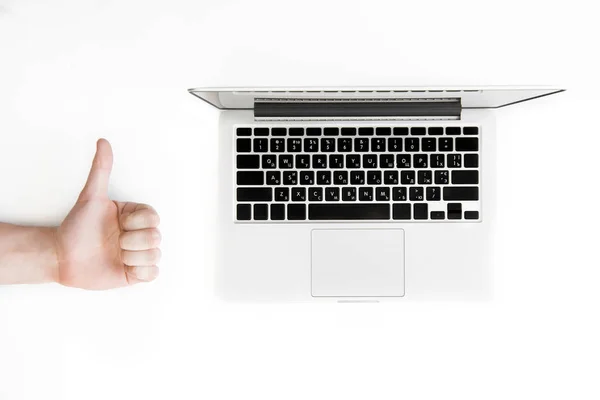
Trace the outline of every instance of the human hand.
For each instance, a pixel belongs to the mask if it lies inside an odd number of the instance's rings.
[[[100,139],[97,143],[97,150],[87,182],[74,206],[55,233],[56,253],[58,261],[56,279],[60,283],[66,286],[98,290],[114,288],[155,280],[159,271],[157,265],[161,255],[159,248],[161,237],[158,228],[159,216],[151,206],[137,203],[112,201],[107,197],[108,185],[113,162],[113,153],[108,140]]]

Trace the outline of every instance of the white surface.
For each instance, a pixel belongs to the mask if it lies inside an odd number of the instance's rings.
[[[163,276],[154,284],[98,294],[52,286],[0,287],[0,399],[258,398],[263,399],[399,399],[599,398],[600,327],[597,322],[599,292],[597,157],[600,146],[597,119],[600,62],[596,59],[597,15],[589,2],[372,2],[360,3],[312,1],[291,5],[273,1],[186,1],[154,2],[2,0],[0,10],[0,219],[26,223],[56,223],[64,216],[86,176],[97,135],[107,135],[115,147],[114,196],[152,203],[162,213],[164,243]],[[498,111],[498,227],[494,301],[481,303],[225,305],[215,300],[210,290],[214,260],[215,160],[217,112],[186,93],[187,87],[230,85],[390,85],[545,84],[568,87],[568,92]]]
[[[355,87],[284,87],[271,88],[266,87],[248,88],[203,88],[189,89],[191,93],[222,109],[253,109],[255,100],[290,99],[346,99],[379,99],[383,98],[396,99],[429,99],[433,98],[440,99],[444,98],[461,99],[461,105],[466,108],[498,107],[512,103],[560,92],[561,88],[499,86],[495,87],[468,86],[450,87],[433,87],[409,86],[399,87],[391,86],[369,87],[365,86]]]
[[[337,230],[327,229],[316,229],[311,232],[311,291],[313,296],[404,296],[404,229],[341,229]]]

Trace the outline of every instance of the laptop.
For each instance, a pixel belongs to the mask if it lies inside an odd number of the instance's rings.
[[[491,296],[492,237],[495,215],[496,130],[492,110],[563,91],[545,87],[359,87],[295,88],[192,88],[188,92],[221,110],[219,127],[218,254],[215,278],[216,293],[223,299],[237,301],[329,301],[354,302],[429,300],[464,300],[485,299]]]

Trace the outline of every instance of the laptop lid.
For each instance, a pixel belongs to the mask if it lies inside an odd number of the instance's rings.
[[[358,103],[396,103],[425,102],[434,107],[443,108],[451,104],[455,108],[474,109],[481,108],[498,108],[546,96],[564,91],[564,89],[536,86],[528,87],[489,86],[485,87],[321,87],[273,87],[237,88],[232,87],[214,88],[199,88],[189,89],[189,92],[219,109],[226,110],[254,110],[256,104],[283,102],[293,102],[305,104],[325,102]]]

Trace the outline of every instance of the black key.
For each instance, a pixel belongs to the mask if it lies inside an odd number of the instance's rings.
[[[287,219],[290,220],[305,220],[306,218],[306,205],[304,204],[288,204],[287,209]]]
[[[341,138],[339,139],[338,140],[338,151],[341,152],[351,152],[352,150],[352,144],[353,142],[351,138]]]
[[[448,203],[447,208],[448,215],[448,219],[462,219],[462,204],[460,203]]]
[[[255,128],[254,131],[254,135],[257,136],[268,136],[269,134],[269,128]]]
[[[266,174],[266,184],[269,185],[280,185],[281,181],[281,171],[267,171]]]
[[[474,220],[479,219],[479,212],[477,211],[465,211],[464,213],[464,217],[465,219]]]
[[[284,185],[296,185],[297,183],[297,172],[295,171],[284,171],[283,174],[283,181]]]
[[[443,135],[443,127],[429,127],[428,130],[428,134],[431,135]]]
[[[444,137],[443,138],[439,138],[439,151],[453,151],[453,138]]]
[[[372,185],[378,185],[382,183],[381,171],[367,171],[367,184]]]
[[[399,178],[398,171],[393,170],[391,171],[385,171],[384,174],[384,183],[387,185],[394,185],[398,184],[399,180]]]
[[[361,167],[360,156],[355,154],[351,154],[353,155],[346,155],[346,167],[349,168],[359,168]]]
[[[441,191],[440,187],[436,187],[435,186],[431,187],[427,187],[426,190],[426,200],[429,201],[440,201],[441,199]]]
[[[350,174],[350,181],[352,185],[361,185],[365,183],[365,171],[351,171]]]
[[[271,220],[284,220],[285,218],[285,206],[282,204],[271,204],[270,208],[271,214]]]
[[[390,199],[390,188],[388,187],[379,187],[375,189],[376,195],[376,200],[379,201],[389,201]]]
[[[339,188],[337,187],[329,187],[325,189],[325,197],[326,201],[339,201]]]
[[[309,193],[309,201],[323,201],[323,188],[321,187],[312,187],[308,189]]]
[[[400,171],[401,183],[401,184],[406,185],[410,185],[415,184],[415,171]]]
[[[341,129],[341,135],[344,136],[355,136],[356,134],[356,128],[350,128],[346,127]]]
[[[300,174],[300,184],[303,185],[314,185],[314,179],[315,181],[314,175],[314,171],[301,171]]]
[[[324,136],[338,136],[339,134],[339,128],[331,127],[327,127],[325,128],[324,129]]]
[[[449,154],[447,155],[448,167],[451,168],[461,168],[461,154]]]
[[[449,182],[449,174],[447,170],[438,170],[440,171],[435,171],[434,178],[435,176],[435,184],[448,184]]]
[[[427,155],[423,154],[416,154],[414,155],[413,156],[413,164],[415,168],[427,168],[428,166],[428,162]]]
[[[372,201],[373,199],[373,188],[371,187],[361,187],[359,190],[359,200],[362,201]]]
[[[397,204],[393,204],[393,219],[396,220],[410,220],[411,218],[411,204],[407,203],[401,203]]]
[[[415,152],[419,151],[419,138],[406,138],[405,143],[405,151],[410,152]]]
[[[315,139],[307,138],[305,139],[304,140],[304,151],[307,152],[318,152],[319,150],[319,143],[318,139]]]
[[[479,200],[479,188],[477,187],[447,186],[443,188],[443,199],[447,201],[474,201]]]
[[[285,150],[285,139],[271,139],[271,151],[274,152],[284,152]]]
[[[413,206],[414,215],[414,219],[417,220],[424,220],[428,219],[428,204],[426,203],[415,203]]]
[[[478,175],[478,170],[453,170],[452,173],[451,180],[452,184],[479,184]]]
[[[289,201],[289,188],[275,188],[275,201]]]
[[[251,218],[251,205],[249,204],[238,204],[237,207],[237,220],[250,220]]]
[[[406,187],[396,187],[392,188],[392,197],[393,201],[406,201],[407,199],[407,194]]]
[[[380,168],[394,168],[395,164],[394,155],[390,154],[383,154],[381,155],[380,156]]]
[[[251,136],[252,132],[251,128],[237,128],[237,136]]]
[[[418,184],[422,184],[427,185],[431,184],[433,179],[432,172],[433,171],[427,170],[422,170],[417,172],[417,176]]]
[[[391,128],[387,127],[380,127],[376,128],[376,135],[381,136],[390,136],[391,134]]]
[[[342,201],[356,201],[356,188],[354,187],[346,187],[342,188]]]
[[[430,216],[431,219],[434,220],[441,220],[445,219],[445,212],[443,211],[431,211]]]
[[[422,151],[429,152],[436,151],[436,140],[435,138],[431,138],[427,137],[429,138],[423,138],[422,141]]]
[[[280,155],[279,158],[279,167],[283,169],[289,169],[293,168],[293,156],[291,155]],[[263,159],[263,168],[264,166],[264,157]]]
[[[318,171],[317,174],[317,184],[320,185],[330,185],[331,183],[331,171]]]
[[[468,138],[462,137],[456,139],[456,150],[459,151],[478,151],[479,149],[478,142],[478,138],[474,137],[475,138]]]
[[[478,127],[464,127],[463,131],[464,135],[478,135]]]
[[[386,139],[384,138],[372,138],[371,141],[371,150],[375,152],[381,152],[386,151]]]
[[[410,187],[409,190],[409,197],[411,201],[423,201],[424,199],[424,188],[422,187]]]
[[[445,165],[444,160],[444,155],[442,154],[431,154],[430,157],[430,162],[431,168],[444,168]]]
[[[260,201],[272,201],[272,188],[237,188],[237,201],[247,201],[251,202]]]
[[[297,188],[292,188],[291,193],[292,191],[292,201],[295,202],[302,202],[306,201],[306,188],[302,187],[295,187]]]
[[[254,220],[267,220],[268,218],[268,205],[266,204],[254,204],[253,210]]]
[[[409,130],[408,127],[395,127],[393,130],[393,134],[396,136],[404,136],[408,135]]]
[[[289,135],[292,136],[303,136],[304,134],[304,129],[302,128],[289,128]]]
[[[262,155],[262,168],[267,169],[272,169],[276,168],[276,155]],[[282,157],[284,156],[280,156],[280,158]]]
[[[309,204],[309,220],[386,220],[390,218],[390,209],[388,204],[364,204],[357,203],[353,204]]]
[[[329,138],[325,138],[321,139],[321,151],[324,152],[335,152],[336,146],[335,139]]]
[[[313,155],[312,161],[313,163],[313,168],[319,169],[326,168],[327,168],[327,159],[326,155]]]
[[[334,171],[333,170],[333,174],[334,184],[339,185],[347,185],[348,183],[348,171],[338,170]]]
[[[460,135],[461,133],[461,128],[459,127],[446,127],[446,134],[449,135]]]
[[[402,139],[400,138],[389,138],[388,143],[388,148],[390,152],[398,152],[402,151]]]
[[[373,135],[374,131],[374,129],[369,127],[361,127],[358,132],[360,136],[369,136]]]
[[[237,185],[264,185],[264,173],[261,171],[237,171]]]
[[[410,155],[404,154],[401,154],[397,155],[397,167],[400,168],[411,168],[411,159]]]
[[[413,135],[425,135],[426,133],[426,128],[424,127],[412,127],[410,132],[412,136]]]
[[[272,128],[271,131],[271,135],[274,136],[285,136],[287,135],[287,131],[286,128]]]
[[[237,139],[236,145],[236,149],[238,153],[247,152],[251,152],[251,139]]]
[[[464,157],[464,164],[465,168],[477,168],[479,164],[478,160],[479,158],[478,154],[465,154]]]
[[[333,169],[334,168],[344,168],[344,159],[342,155],[334,154],[329,156],[329,168]]]
[[[305,169],[306,168],[310,168],[310,156],[308,155],[303,154],[301,155],[296,155],[296,168],[300,169],[301,168]]]
[[[364,138],[356,138],[355,141],[355,151],[358,152],[368,152],[369,150],[369,143],[368,139]]]
[[[238,169],[255,169],[260,167],[260,157],[257,155],[237,155],[237,160],[236,165]]]
[[[363,168],[377,168],[377,156],[372,154],[367,154],[369,155],[363,155]]]
[[[296,138],[291,138],[287,140],[288,150],[290,152],[301,152],[302,150],[302,139]]]
[[[268,139],[253,139],[253,151],[256,152],[267,152],[268,150]]]
[[[307,128],[306,131],[306,135],[309,136],[321,136],[322,132],[321,128]]]

